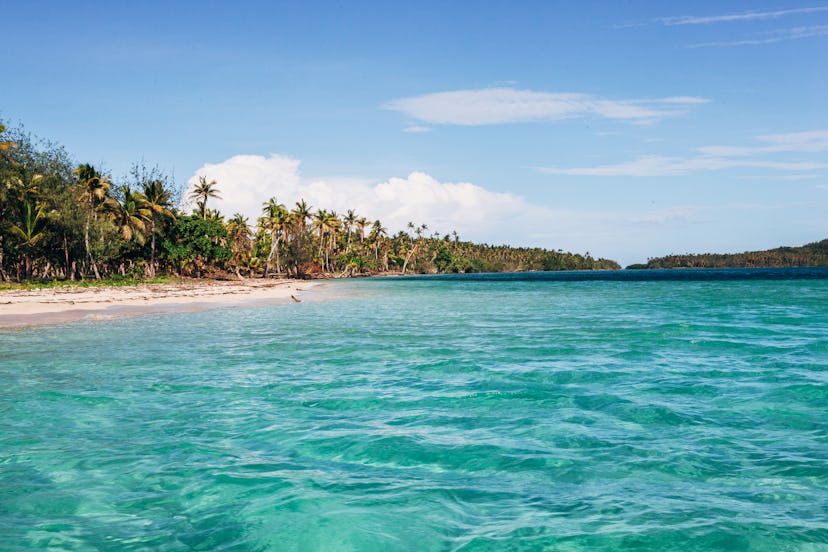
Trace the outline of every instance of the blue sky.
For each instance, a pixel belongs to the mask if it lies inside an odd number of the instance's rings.
[[[101,165],[118,180],[139,159],[173,173],[181,186],[203,174],[217,180],[224,199],[216,204],[227,216],[238,210],[254,219],[262,201],[272,196],[289,205],[302,196],[315,206],[343,211],[349,207],[398,231],[409,219],[442,233],[457,229],[462,238],[592,253],[630,263],[669,253],[746,250],[804,243],[828,237],[828,3],[810,2],[282,2],[2,2],[0,117],[8,124],[22,123],[34,134],[61,142],[78,161]]]

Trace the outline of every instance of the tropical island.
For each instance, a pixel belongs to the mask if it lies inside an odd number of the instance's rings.
[[[828,266],[828,238],[820,241],[797,247],[779,247],[775,249],[737,253],[717,253],[671,255],[649,259],[647,263],[630,265],[626,269],[706,268],[759,268],[782,267]]]
[[[350,209],[343,215],[299,201],[293,206],[285,206],[274,197],[262,198],[262,215],[252,222],[237,212],[229,216],[209,207],[211,198],[221,198],[221,184],[203,177],[188,194],[159,168],[149,168],[143,162],[134,164],[128,176],[115,180],[87,163],[76,164],[62,146],[35,139],[21,129],[10,130],[0,125],[0,278],[3,282],[136,281],[151,281],[171,277],[223,279],[344,277],[382,274],[619,269],[617,262],[564,251],[479,244],[461,240],[456,232],[449,234],[428,233],[428,224],[409,223],[407,229],[391,234],[380,220],[370,220]]]

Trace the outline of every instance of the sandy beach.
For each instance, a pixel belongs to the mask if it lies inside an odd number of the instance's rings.
[[[118,287],[62,287],[58,288],[0,291],[0,328],[6,328],[67,322],[86,319],[103,319],[164,312],[194,311],[235,306],[249,306],[253,304],[295,303],[302,301],[300,294],[317,284],[313,282],[286,279],[274,280],[256,280],[238,281],[191,281],[179,283],[149,284]]]

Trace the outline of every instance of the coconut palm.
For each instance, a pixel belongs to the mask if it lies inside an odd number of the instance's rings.
[[[333,262],[330,260],[336,248],[337,242],[337,235],[342,223],[336,212],[330,210],[324,222],[326,233],[328,238],[325,249],[325,263],[327,266],[329,271],[333,271]]]
[[[342,219],[342,221],[346,235],[346,255],[350,250],[351,230],[353,226],[357,224],[358,218],[354,210],[350,209]]]
[[[110,183],[107,176],[102,176],[91,164],[83,164],[78,166],[74,173],[77,179],[81,192],[79,196],[79,202],[86,206],[87,213],[84,232],[84,242],[85,248],[90,265],[95,275],[96,279],[100,280],[101,278],[97,265],[91,251],[90,246],[89,237],[90,225],[93,218],[97,218],[97,207],[104,202],[110,187]]]
[[[303,267],[308,261],[311,253],[305,248],[306,228],[306,220],[312,216],[311,207],[302,198],[296,205],[295,209],[291,213],[292,231],[293,237],[292,244],[290,248],[291,258],[294,274],[299,275],[304,270]]]
[[[368,219],[364,217],[360,217],[356,222],[357,227],[360,229],[360,243],[363,243],[365,239],[365,228],[371,223]]]
[[[379,260],[379,255],[378,255],[380,244],[383,238],[387,236],[387,229],[383,227],[380,220],[377,220],[373,223],[371,232],[368,238],[374,243],[375,261],[378,262]],[[387,263],[385,268],[387,271]]]
[[[128,184],[119,188],[118,193],[121,197],[122,201],[108,201],[106,211],[112,215],[114,224],[122,238],[127,242],[134,241],[140,245],[145,244],[146,222],[150,219],[152,210],[147,206],[146,198],[142,193],[132,190]]]
[[[24,205],[25,210],[22,214],[22,219],[18,222],[11,225],[11,234],[20,240],[19,247],[23,253],[24,269],[24,277],[27,279],[31,277],[32,271],[32,254],[36,245],[46,237],[46,233],[42,231],[41,224],[41,220],[46,218],[45,206],[43,204],[26,201]]]
[[[208,198],[212,197],[218,199],[222,199],[217,188],[217,182],[214,180],[208,181],[205,176],[199,176],[199,183],[194,188],[189,197],[196,200],[202,219],[206,219],[208,215],[206,206]]]
[[[309,206],[303,198],[300,201],[296,203],[296,207],[293,211],[298,228],[299,235],[303,234],[305,228],[306,220],[312,216],[310,204]]]
[[[227,232],[232,244],[232,261],[237,277],[243,278],[238,268],[249,260],[252,248],[251,233],[247,218],[236,212],[227,224]]]
[[[162,180],[157,179],[145,183],[143,189],[143,193],[145,200],[145,207],[149,210],[150,214],[149,218],[150,226],[149,231],[151,239],[151,249],[149,271],[150,277],[154,277],[157,271],[156,258],[156,245],[157,223],[161,218],[174,219],[175,216],[171,209],[173,205],[171,193],[166,188]]]
[[[318,232],[319,243],[318,256],[321,259],[323,255],[323,247],[326,228],[326,222],[328,215],[327,211],[319,209],[316,213],[312,215],[313,219],[312,225]]]
[[[280,259],[280,243],[284,237],[287,238],[286,228],[289,218],[289,214],[284,205],[278,203],[275,197],[271,197],[268,201],[263,204],[263,215],[260,219],[260,225],[270,236],[271,243],[269,253],[266,262],[264,276],[266,277],[275,255],[276,263],[276,270],[277,274],[281,274]]]

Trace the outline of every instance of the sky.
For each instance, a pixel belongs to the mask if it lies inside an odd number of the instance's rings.
[[[0,120],[61,144],[79,162],[93,162],[119,182],[137,161],[162,169],[183,189],[204,176],[216,180],[223,199],[210,201],[228,217],[238,211],[254,221],[270,196],[290,207],[301,197],[314,207],[378,218],[393,233],[412,221],[442,235],[457,230],[462,240],[550,248],[612,258],[625,265],[672,253],[735,252],[814,242],[828,237],[828,2],[768,1],[673,2],[622,0],[571,2],[558,1],[276,2],[0,1]]]

